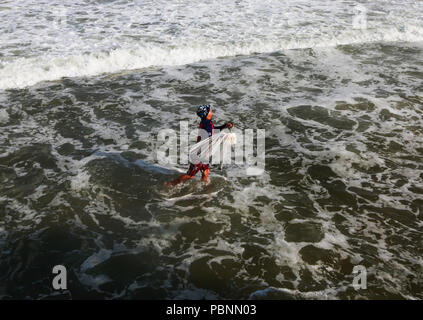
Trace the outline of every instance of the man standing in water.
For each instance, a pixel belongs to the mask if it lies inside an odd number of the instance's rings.
[[[220,130],[233,127],[232,123],[228,122],[223,125],[214,127],[214,126],[211,120],[213,114],[212,109],[210,105],[200,105],[197,109],[197,114],[201,119],[199,129],[203,129],[207,132],[209,137],[213,135],[215,129]],[[165,182],[165,186],[175,185],[189,179],[193,179],[196,174],[200,171],[202,172],[202,181],[207,183],[210,180],[208,179],[209,173],[209,164],[200,163],[194,164],[190,163],[190,166],[187,173],[174,180],[170,182]],[[201,137],[200,134],[197,138],[197,143],[201,141]]]

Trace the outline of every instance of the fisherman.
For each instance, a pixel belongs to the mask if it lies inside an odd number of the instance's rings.
[[[197,109],[197,114],[201,119],[199,129],[205,130],[210,138],[215,132],[215,129],[220,130],[227,128],[231,129],[234,125],[232,123],[228,122],[220,126],[214,126],[211,120],[213,114],[212,109],[210,105],[200,105]],[[202,181],[208,183],[209,181],[209,165],[205,163],[200,162],[196,164],[191,163],[187,173],[174,180],[170,182],[165,182],[165,186],[175,185],[189,179],[193,179],[196,174],[201,170],[202,176]],[[197,138],[197,143],[201,141],[201,137],[199,134]]]

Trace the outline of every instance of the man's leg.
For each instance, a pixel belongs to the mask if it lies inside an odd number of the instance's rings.
[[[186,174],[185,174],[174,180],[170,182],[165,182],[164,185],[167,186],[171,186],[176,185],[184,181],[191,179],[193,179],[196,174],[200,169],[200,166],[202,165],[196,165],[190,164],[190,166]]]
[[[205,169],[202,173],[202,181],[206,183],[209,183],[209,168]]]
[[[176,179],[170,182],[164,182],[165,186],[176,185],[182,182],[187,180],[192,179],[195,177],[187,174],[185,174]]]

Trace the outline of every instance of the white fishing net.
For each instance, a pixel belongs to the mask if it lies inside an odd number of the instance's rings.
[[[189,150],[189,161],[194,164],[201,163],[213,163],[213,164],[225,162],[227,159],[231,157],[231,146],[236,143],[236,134],[231,132],[220,132],[216,134],[193,145]]]

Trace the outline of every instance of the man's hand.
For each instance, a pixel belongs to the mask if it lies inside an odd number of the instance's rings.
[[[227,128],[231,129],[233,126],[233,124],[229,122],[227,123],[226,124]]]

